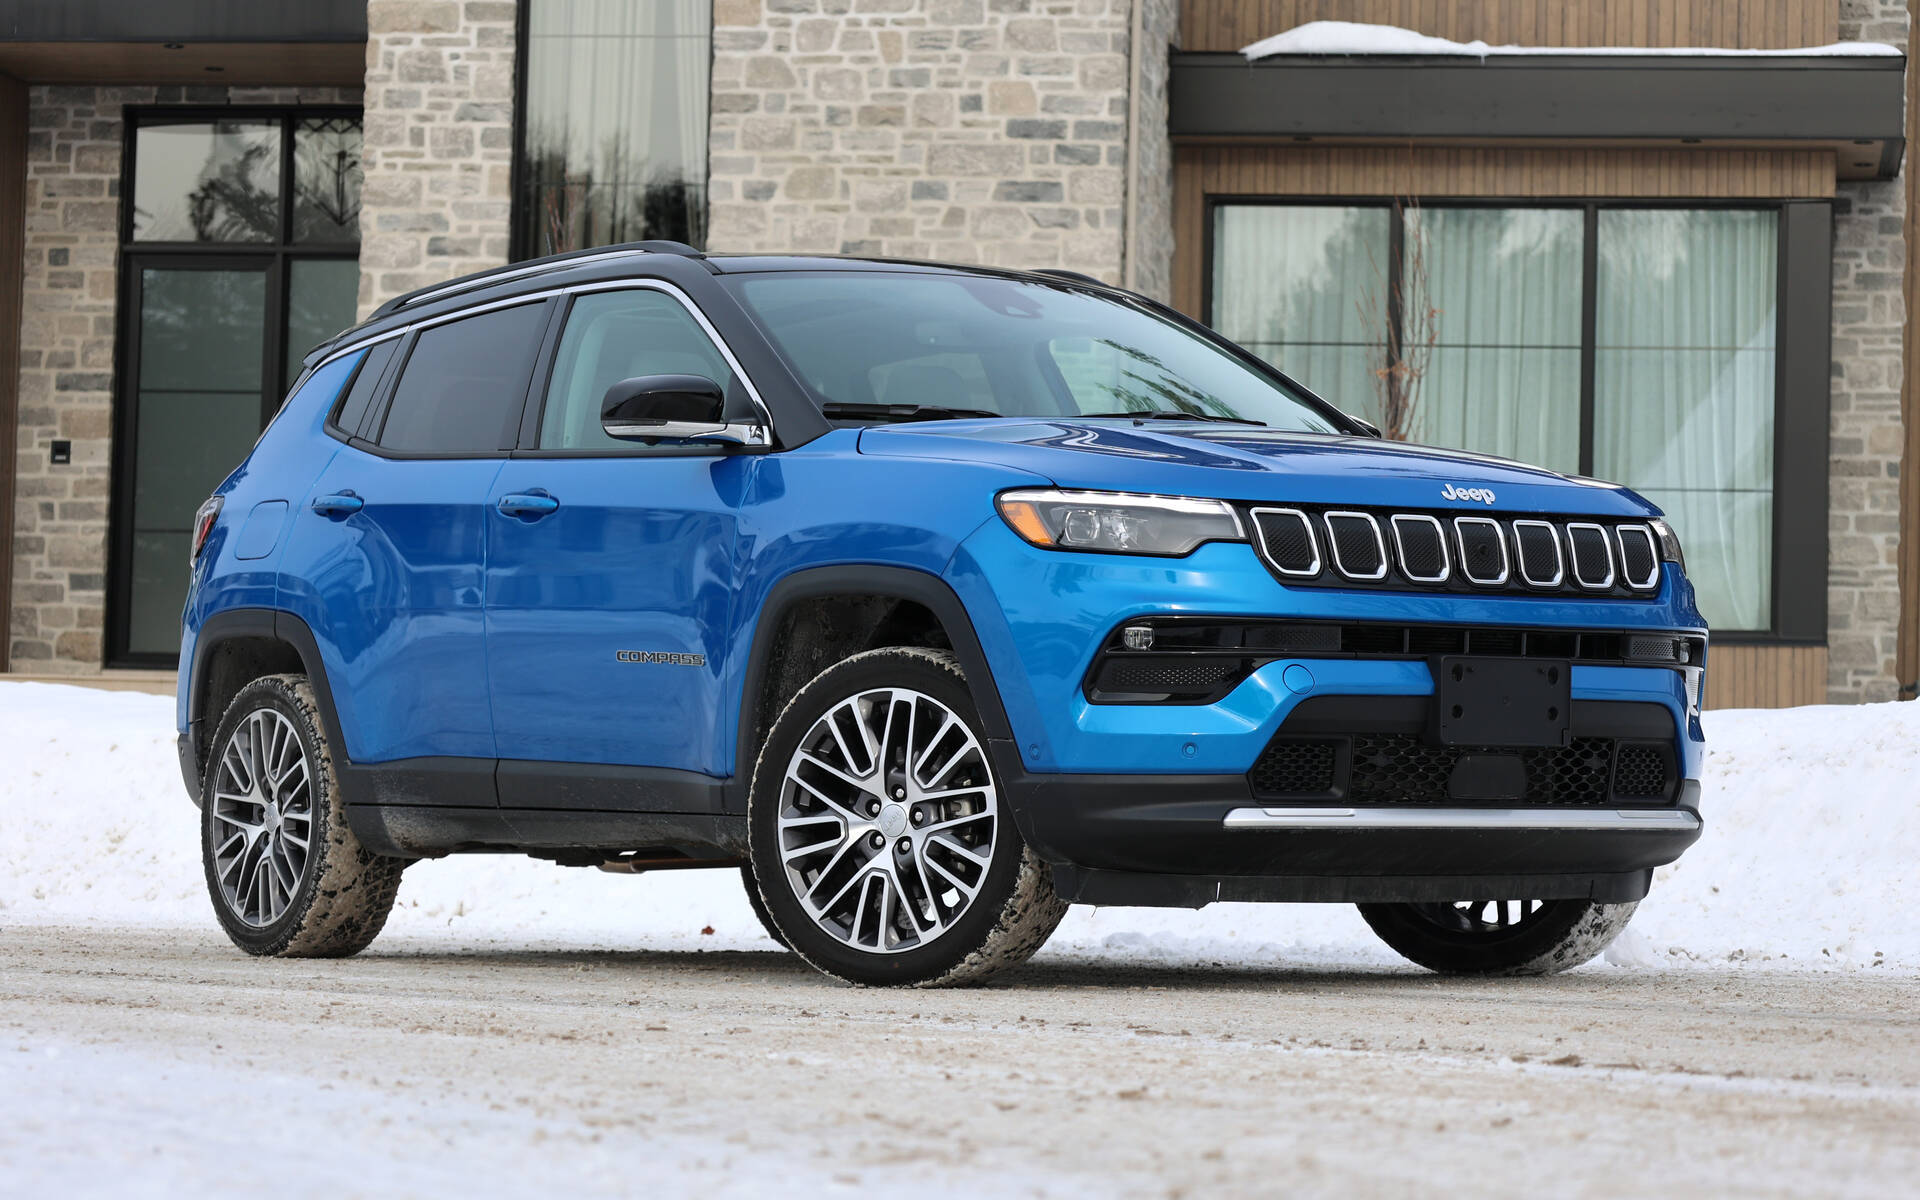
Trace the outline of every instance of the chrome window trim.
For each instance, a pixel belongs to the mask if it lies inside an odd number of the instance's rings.
[[[518,295],[411,322],[381,334],[337,349],[314,366],[316,370],[337,358],[362,350],[382,341],[504,308],[545,301],[554,297],[622,290],[650,290],[665,293],[680,303],[693,318],[742,382],[752,403],[762,418],[762,425],[742,425],[737,428],[758,432],[757,440],[742,441],[743,445],[768,446],[773,444],[775,429],[770,409],[738,359],[713,325],[681,289],[663,280],[641,279],[620,279],[589,282]],[[647,252],[622,252],[628,254],[643,254]]]
[[[1496,519],[1480,516],[1457,516],[1453,518],[1456,547],[1460,555],[1463,575],[1469,582],[1479,586],[1494,587],[1503,586],[1509,582],[1512,574],[1512,562],[1506,546],[1506,531]],[[1496,544],[1500,549],[1501,563],[1499,576],[1492,578],[1480,578],[1472,575],[1461,531],[1461,527],[1469,524],[1489,527],[1494,531]]]
[[[1566,524],[1568,561],[1576,584],[1584,589],[1595,591],[1606,591],[1612,588],[1617,577],[1613,559],[1612,540],[1607,537],[1605,528],[1597,523],[1587,522],[1570,522]],[[1592,530],[1600,536],[1600,543],[1607,560],[1607,573],[1603,581],[1590,582],[1581,575],[1577,549],[1573,542],[1572,533],[1576,530]]]
[[[1297,508],[1255,507],[1249,510],[1254,521],[1255,543],[1257,552],[1270,568],[1283,575],[1294,578],[1312,578],[1321,574],[1325,565],[1320,550],[1313,522],[1307,513]],[[1311,567],[1306,570],[1293,570],[1282,566],[1270,556],[1267,550],[1265,534],[1257,519],[1263,514],[1270,514],[1295,518],[1300,522],[1306,532],[1313,558]]]
[[[1552,522],[1530,519],[1519,519],[1511,522],[1515,561],[1522,580],[1530,586],[1543,589],[1557,588],[1563,584],[1566,574],[1565,557],[1558,532]],[[1520,530],[1525,527],[1536,527],[1545,529],[1552,540],[1556,567],[1553,577],[1549,580],[1536,580],[1528,572],[1525,555],[1520,543]]]
[[[1658,587],[1662,560],[1658,541],[1650,527],[1643,524],[1623,524],[1615,527],[1615,535],[1621,552],[1621,576],[1630,588],[1637,591],[1652,591]],[[1627,558],[1624,538],[1630,533],[1637,534],[1646,541],[1651,568],[1650,574],[1643,580],[1637,580],[1628,575],[1626,569]]]
[[[1440,584],[1451,579],[1451,556],[1448,550],[1446,532],[1438,518],[1428,514],[1397,513],[1391,516],[1389,523],[1393,530],[1396,554],[1400,571],[1409,581],[1425,584]],[[1412,573],[1408,567],[1400,525],[1401,521],[1429,523],[1438,538],[1442,562],[1439,574],[1434,576],[1419,576]]]
[[[1340,575],[1355,581],[1372,582],[1386,578],[1389,567],[1389,560],[1378,520],[1370,513],[1345,510],[1329,510],[1322,514],[1329,540],[1329,553],[1333,564]],[[1338,539],[1332,523],[1335,518],[1352,518],[1365,521],[1373,533],[1380,564],[1378,569],[1374,574],[1361,575],[1348,570],[1341,560]]]

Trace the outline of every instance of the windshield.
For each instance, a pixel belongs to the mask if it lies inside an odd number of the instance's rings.
[[[964,415],[1047,417],[1148,415],[1173,419],[1245,421],[1293,431],[1344,433],[1333,417],[1229,352],[1149,311],[1074,288],[976,276],[839,271],[766,273],[723,277],[724,282],[759,321],[830,418],[859,420]]]

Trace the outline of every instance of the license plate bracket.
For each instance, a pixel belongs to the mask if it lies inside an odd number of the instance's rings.
[[[1570,665],[1565,660],[1468,656],[1440,656],[1431,662],[1435,691],[1431,733],[1437,744],[1450,746],[1563,747],[1570,743]]]

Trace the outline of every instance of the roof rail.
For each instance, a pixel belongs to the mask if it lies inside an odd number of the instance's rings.
[[[1036,274],[1050,276],[1076,282],[1094,285],[1104,288],[1109,288],[1113,286],[1097,278],[1078,271],[1054,268],[1043,268],[1032,272]]]
[[[651,240],[556,254],[471,274],[403,294],[382,304],[368,319],[376,319],[412,305],[474,289],[552,270],[649,253],[671,254],[689,257],[703,257],[702,251],[683,243],[663,240]]]

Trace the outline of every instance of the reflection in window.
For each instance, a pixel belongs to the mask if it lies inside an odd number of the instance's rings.
[[[279,122],[219,120],[210,122],[141,125],[136,132],[133,209],[133,238],[138,241],[189,242],[251,242],[279,240],[281,166]]]
[[[635,240],[664,238],[702,246],[705,240],[711,0],[653,0],[641,5],[619,0],[531,0],[527,6],[527,96],[523,107],[524,153],[515,219],[518,248],[529,257]]]
[[[362,134],[360,118],[331,116],[296,120],[293,129],[293,242],[358,242],[362,176],[361,150]]]

